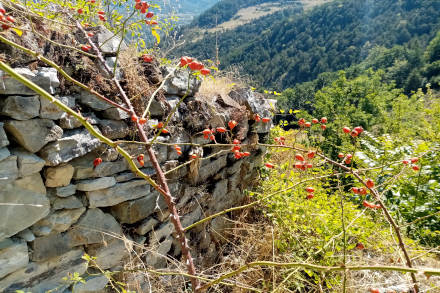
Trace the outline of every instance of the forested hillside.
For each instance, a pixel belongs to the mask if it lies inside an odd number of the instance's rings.
[[[404,45],[416,50],[422,51],[440,28],[440,2],[429,0],[405,0],[401,1],[387,0],[382,1],[374,0],[342,0],[324,4],[304,13],[300,4],[286,6],[286,9],[255,21],[249,24],[218,34],[218,43],[221,68],[232,66],[239,66],[247,73],[252,75],[257,85],[282,89],[294,86],[295,84],[313,80],[321,73],[347,68],[364,60],[376,46],[391,48],[397,45]],[[178,54],[186,54],[206,59],[215,57],[216,34],[206,32],[203,36],[196,39],[190,36],[185,45],[178,50]],[[209,26],[208,19],[212,22],[212,16],[216,14],[214,8],[225,2],[222,1],[199,17],[196,25]]]

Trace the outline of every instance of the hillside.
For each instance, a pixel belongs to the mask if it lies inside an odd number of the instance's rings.
[[[414,41],[424,47],[440,28],[440,2],[428,0],[378,1],[341,0],[325,4],[303,12],[303,4],[288,5],[282,10],[233,29],[217,33],[218,37],[219,56],[221,67],[238,66],[252,76],[258,85],[283,89],[299,83],[315,79],[320,73],[342,69],[358,63],[367,57],[371,49],[377,46],[391,47]],[[183,30],[183,37],[191,40],[178,50],[178,54],[185,54],[212,60],[215,56],[216,33],[205,31],[202,37],[195,38],[188,30]],[[192,24],[201,27],[213,27],[207,19],[212,19],[214,8],[219,7],[223,1],[204,13]]]

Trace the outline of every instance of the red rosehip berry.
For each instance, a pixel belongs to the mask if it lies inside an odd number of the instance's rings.
[[[105,15],[105,12],[100,10],[100,11],[97,12],[98,15]]]
[[[211,73],[211,71],[209,70],[210,69],[204,68],[200,70],[200,73],[205,76],[212,74]]]
[[[260,120],[264,123],[267,123],[271,121],[271,118],[265,117]]]
[[[419,161],[419,158],[417,157],[412,158],[410,159],[411,163],[415,163]]]
[[[304,161],[305,160],[303,156],[304,155],[302,155],[298,153],[298,154],[295,155],[295,159],[299,161]]]
[[[324,124],[322,124],[321,127],[322,130],[326,130],[327,126]]]
[[[306,169],[307,167],[308,169],[313,168],[313,165],[311,163],[307,163],[304,165]]]
[[[316,153],[315,151],[309,151],[307,155],[308,158],[311,159],[315,157]]]
[[[233,142],[233,144],[237,145],[241,143],[240,142],[238,139],[234,139]]]
[[[314,193],[315,189],[312,187],[306,187],[306,189],[305,190],[309,193]]]
[[[420,169],[420,167],[416,165],[415,165],[411,168],[415,171],[419,171]]]
[[[261,117],[257,114],[255,114],[254,119],[256,122],[260,122],[261,121]]]
[[[169,134],[169,131],[167,129],[163,128],[161,129],[161,133],[165,134]]]
[[[351,129],[347,127],[343,127],[343,132],[348,134],[349,133],[351,132]]]
[[[402,162],[404,165],[408,165],[409,164],[409,160],[404,160]]]
[[[251,155],[250,152],[243,152],[243,156],[248,157]]]
[[[145,55],[142,56],[143,61],[147,63],[151,63],[154,59],[153,57],[145,54]]]
[[[298,123],[300,126],[304,126],[304,125],[306,122],[304,118],[300,118],[302,119],[299,119]]]
[[[101,164],[103,160],[100,158],[95,158],[93,162],[94,167],[96,167]]]
[[[226,128],[222,127],[217,127],[216,130],[217,132],[222,133],[223,133],[227,132]]]
[[[15,23],[15,19],[11,16],[7,16],[6,19],[8,21],[12,23]]]
[[[301,162],[296,162],[295,164],[295,168],[298,169],[303,169],[304,168],[304,164]]]
[[[79,8],[77,11],[78,14],[83,14],[83,9]]]
[[[353,137],[357,137],[359,134],[356,130],[352,130],[350,133],[351,136]]]
[[[194,61],[190,63],[189,62],[188,66],[191,70],[195,71],[200,70],[204,68],[204,65],[198,62]]]
[[[311,123],[310,122],[306,122],[304,125],[305,127],[310,128],[311,127]]]
[[[4,8],[0,8],[0,14],[6,15],[4,14],[6,14],[6,10]]]
[[[314,194],[310,193],[311,194],[308,194],[306,198],[309,200],[314,198]]]
[[[319,122],[319,120],[315,118],[313,119],[312,120],[313,125],[314,124],[318,124]]]
[[[360,250],[364,250],[365,248],[365,246],[361,243],[360,242],[356,244],[356,249]]]
[[[149,12],[146,14],[146,18],[151,18],[155,15],[154,14],[153,12]]]
[[[322,117],[321,119],[321,123],[326,124],[328,121],[326,117]]]
[[[345,156],[343,153],[339,153],[338,156],[338,158],[344,158]]]
[[[87,34],[89,37],[93,37],[94,35],[94,33],[90,32]]]
[[[197,154],[191,154],[190,158],[193,159],[197,159],[198,158]]]
[[[102,15],[98,15],[98,16],[100,20],[105,22],[106,20],[106,18]]]
[[[265,163],[265,166],[268,168],[273,169],[275,167],[274,164],[270,163]]]
[[[370,291],[370,293],[380,293],[380,290],[376,288],[371,288]]]
[[[372,179],[368,179],[366,182],[366,186],[371,189],[372,188],[376,185],[375,184],[373,180]]]
[[[357,127],[354,128],[354,129],[359,135],[364,131],[363,127],[359,126]]]
[[[238,123],[234,120],[232,120],[228,122],[228,126],[231,130],[236,127]]]
[[[202,131],[203,134],[207,136],[211,134],[213,132],[209,129],[206,129]]]
[[[355,187],[352,187],[352,189],[353,193],[358,194],[359,194],[359,188]]]
[[[138,117],[136,115],[132,115],[131,117],[131,121],[133,122],[137,122],[138,121]]]
[[[144,125],[147,121],[147,119],[145,118],[140,118],[139,120],[139,124]]]

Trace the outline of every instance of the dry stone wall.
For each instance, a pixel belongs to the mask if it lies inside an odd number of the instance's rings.
[[[87,262],[80,257],[85,253],[97,257],[97,264],[104,270],[121,270],[128,258],[127,241],[155,248],[143,256],[146,265],[157,268],[167,266],[167,259],[159,255],[180,256],[179,246],[173,237],[173,230],[164,201],[145,181],[138,178],[130,171],[127,163],[113,150],[101,144],[99,140],[88,133],[76,120],[10,77],[0,71],[0,292],[14,292],[19,289],[36,293],[58,288],[59,292],[72,292],[71,282],[61,280],[70,273],[85,274]],[[257,167],[261,165],[265,149],[255,146],[249,149],[251,157],[235,160],[227,147],[222,153],[179,169],[167,175],[172,193],[176,198],[184,227],[206,216],[241,203],[244,196],[243,190],[251,186],[257,176]],[[269,131],[268,124],[254,123],[252,115],[268,116],[271,106],[264,98],[246,89],[235,90],[227,96],[204,96],[196,94],[201,83],[193,79],[191,83],[191,96],[185,99],[172,119],[169,135],[159,137],[159,142],[209,144],[200,133],[206,127],[213,128],[223,126],[232,118],[240,123],[234,131],[236,137],[245,143],[261,141]],[[112,139],[132,140],[134,133],[125,113],[102,102],[87,92],[75,89],[64,95],[56,70],[39,66],[35,71],[27,68],[14,69],[56,96],[60,101],[82,113],[102,133]],[[215,262],[222,241],[221,234],[229,225],[225,218],[220,217],[187,233],[196,263]],[[162,99],[153,101],[151,121],[145,127],[148,133],[153,132],[152,125],[163,119],[185,93],[188,78],[183,71],[178,71],[165,85]],[[172,146],[159,144],[154,147],[160,162],[167,171],[188,160],[193,147],[183,146],[183,155],[178,157]],[[87,279],[87,283],[75,285],[75,292],[102,292],[108,281],[102,276]],[[127,143],[122,146],[135,156],[144,152],[143,146]],[[222,150],[218,148],[202,148],[206,157]],[[154,171],[147,161],[142,171],[154,176]],[[104,162],[94,169],[93,159],[100,156]],[[224,135],[217,134],[216,141],[227,143]]]

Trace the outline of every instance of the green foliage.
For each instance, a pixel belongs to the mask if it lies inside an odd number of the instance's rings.
[[[321,73],[347,68],[364,60],[375,46],[390,48],[399,45],[415,46],[417,42],[423,49],[440,28],[440,2],[431,0],[375,1],[343,0],[331,2],[300,15],[301,7],[287,9],[256,20],[252,23],[218,34],[218,41],[220,59],[222,68],[238,65],[245,72],[252,75],[253,79],[264,87],[287,88],[299,83],[314,80]],[[188,35],[188,42],[178,50],[178,54],[186,54],[204,59],[215,57],[216,33],[205,33],[202,39],[198,34],[196,41],[191,40],[197,36]],[[417,60],[407,59],[409,64],[396,65],[394,76],[404,78],[400,74],[412,69],[417,64]],[[417,72],[411,76],[409,83],[417,84]],[[216,23],[210,18],[211,25]]]

